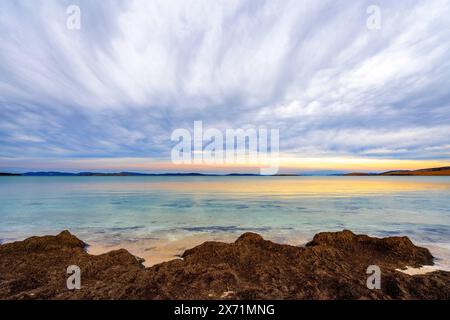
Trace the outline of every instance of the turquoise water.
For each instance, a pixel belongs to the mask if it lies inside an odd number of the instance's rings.
[[[181,232],[185,234],[212,233],[219,235],[240,234],[246,231],[257,232],[282,242],[295,238],[311,238],[316,232],[349,229],[355,232],[378,236],[407,235],[418,244],[430,247],[440,263],[447,266],[450,256],[450,177],[0,177],[0,241],[9,242],[35,235],[52,234],[68,229],[84,240],[111,244],[148,238],[162,233],[175,234]]]

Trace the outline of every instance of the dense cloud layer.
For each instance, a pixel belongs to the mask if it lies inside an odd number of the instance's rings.
[[[114,157],[168,159],[172,145],[170,134],[176,128],[192,128],[194,120],[202,120],[207,127],[230,128],[261,125],[280,129],[281,152],[299,157],[344,156],[404,159],[450,159],[450,2],[445,0],[409,1],[378,1],[381,11],[381,30],[370,30],[366,25],[370,1],[209,1],[144,0],[120,1],[0,1],[0,165],[8,159],[57,159]],[[81,8],[82,30],[68,30],[66,7],[73,3]]]

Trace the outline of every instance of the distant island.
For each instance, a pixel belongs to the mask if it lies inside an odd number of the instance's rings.
[[[73,177],[81,176],[85,177],[90,176],[103,176],[107,177],[112,176],[187,176],[219,176],[217,177],[226,176],[235,176],[239,177],[252,176],[263,176],[258,174],[242,173],[219,174],[199,173],[149,173],[127,172],[110,173],[92,172],[82,172],[76,173],[51,171],[49,172],[38,172],[16,173],[4,173],[0,172],[0,176],[75,176]],[[414,170],[398,170],[379,173],[370,173],[358,172],[334,174],[315,174],[322,176],[450,176],[450,166],[448,167],[443,167]],[[311,174],[277,174],[276,176],[311,176]]]

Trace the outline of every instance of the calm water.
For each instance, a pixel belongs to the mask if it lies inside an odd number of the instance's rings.
[[[438,258],[438,265],[450,266],[450,177],[0,177],[0,238],[3,243],[35,235],[54,234],[64,229],[68,229],[84,240],[110,244],[115,244],[125,241],[136,241],[164,234],[176,236],[182,234],[214,233],[218,237],[233,234],[238,235],[246,231],[255,231],[277,241],[284,242],[294,239],[310,239],[316,232],[350,229],[355,232],[378,236],[408,235],[415,243],[429,247]]]

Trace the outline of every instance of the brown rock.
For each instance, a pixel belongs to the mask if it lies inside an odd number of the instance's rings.
[[[265,240],[257,234],[246,233],[230,244],[215,242],[207,242],[185,252],[180,259],[164,263],[148,268],[142,266],[142,260],[135,257],[125,250],[114,251],[98,256],[91,256],[84,251],[85,244],[67,231],[56,236],[34,237],[23,241],[0,246],[0,299],[450,299],[450,272],[439,271],[424,275],[410,276],[394,270],[408,266],[431,265],[434,259],[427,249],[415,246],[407,237],[396,237],[380,239],[361,235],[356,235],[349,231],[317,234],[304,248],[277,244]],[[66,268],[70,265],[78,265],[82,271],[82,290],[69,291],[66,287]],[[369,290],[366,285],[367,275],[366,270],[369,265],[377,265],[382,269],[381,290]]]

